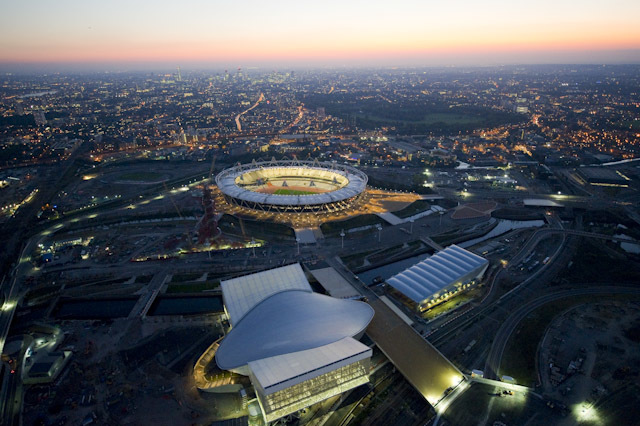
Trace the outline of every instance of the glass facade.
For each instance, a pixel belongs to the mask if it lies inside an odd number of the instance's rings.
[[[282,390],[266,395],[263,389],[252,378],[266,421],[269,422],[314,404],[335,395],[339,394],[369,381],[368,375],[370,359],[367,358],[307,380]]]

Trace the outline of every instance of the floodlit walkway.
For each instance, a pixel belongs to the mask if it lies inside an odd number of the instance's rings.
[[[196,386],[201,390],[208,391],[225,386],[239,384],[240,376],[227,370],[213,376],[206,376],[206,367],[212,362],[215,362],[214,359],[215,354],[219,346],[220,338],[211,345],[209,347],[198,360],[195,365],[193,373]]]
[[[380,299],[368,301],[375,311],[374,317],[366,331],[376,344],[410,383],[433,405],[442,397],[447,389],[460,383],[464,378],[461,372],[435,348],[397,315],[384,303]]]

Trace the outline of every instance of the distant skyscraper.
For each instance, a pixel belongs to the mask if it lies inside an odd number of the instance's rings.
[[[180,82],[182,81],[181,70],[180,71],[180,66],[178,66],[177,69],[177,81]]]

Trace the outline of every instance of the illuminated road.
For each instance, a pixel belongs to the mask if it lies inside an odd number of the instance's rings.
[[[260,93],[259,99],[249,108],[242,112],[238,114],[235,118],[237,129],[240,133],[242,131],[242,127],[240,119],[242,115],[246,114],[247,113],[257,107],[261,101],[263,101],[265,97],[263,93]]]
[[[29,260],[30,254],[41,239],[32,238],[25,245],[22,250],[18,259],[18,263],[13,272],[13,278],[9,278],[10,284],[6,283],[0,290],[4,298],[4,302],[0,310],[0,353],[2,353],[6,339],[19,299],[20,285],[17,285],[18,282],[31,267]]]
[[[300,122],[304,115],[304,105],[300,105],[298,108],[298,114],[292,123],[280,130],[279,133],[281,134],[285,133],[295,126]]]
[[[20,337],[21,343],[20,348],[15,355],[14,362],[10,368],[5,362],[2,366],[2,373],[0,379],[1,386],[0,399],[0,417],[3,425],[22,425],[21,419],[23,398],[23,385],[21,379],[25,354],[32,341],[31,336],[25,335]]]
[[[532,300],[517,308],[503,323],[496,334],[484,367],[484,376],[489,379],[499,379],[501,374],[499,368],[508,339],[515,330],[520,322],[536,309],[548,303],[558,300],[573,297],[589,295],[604,295],[623,294],[640,295],[640,289],[629,287],[600,286],[590,288],[566,290],[548,294]]]

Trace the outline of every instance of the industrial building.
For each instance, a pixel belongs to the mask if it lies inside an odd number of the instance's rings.
[[[438,253],[395,275],[385,282],[393,289],[392,293],[399,299],[417,311],[424,311],[448,299],[459,292],[472,286],[476,281],[482,277],[488,266],[488,260],[469,251],[455,245],[451,245]]]
[[[631,179],[619,171],[618,170],[602,167],[582,167],[577,170],[578,175],[585,181],[592,185],[599,186],[628,187]]]
[[[219,368],[249,377],[266,422],[270,422],[365,383],[369,380],[369,366],[372,349],[358,341],[373,317],[374,311],[368,304],[353,300],[339,299],[313,292],[300,265],[294,264],[221,282],[224,306],[231,328],[216,350],[215,361]]]

